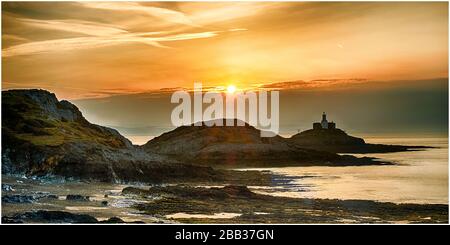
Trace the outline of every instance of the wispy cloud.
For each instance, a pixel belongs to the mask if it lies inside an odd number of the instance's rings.
[[[128,33],[127,31],[119,28],[113,25],[101,24],[102,23],[93,22],[78,20],[42,20],[23,18],[17,18],[17,21],[32,27],[54,30],[79,33],[92,36],[104,36],[122,34]]]
[[[123,23],[118,23],[110,20],[108,24],[101,22],[84,20],[75,18],[69,19],[39,19],[13,16],[12,19],[23,26],[30,28],[79,34],[78,38],[72,35],[61,38],[60,33],[57,38],[53,38],[45,40],[22,39],[17,41],[20,36],[14,35],[15,39],[9,42],[2,50],[2,57],[10,57],[24,55],[31,55],[52,52],[68,51],[93,48],[130,43],[143,43],[154,47],[163,48],[171,48],[164,44],[164,42],[182,41],[186,40],[210,38],[226,32],[232,32],[245,31],[248,29],[242,28],[237,28],[225,30],[206,31],[202,27],[200,31],[194,31],[199,27],[193,23],[188,15],[182,12],[166,8],[144,5],[137,2],[81,2],[76,4],[83,9],[98,10],[105,10],[115,12],[122,12],[126,14],[134,13],[153,17],[163,21],[183,25],[168,29],[157,29],[153,31],[145,31],[137,32]],[[217,8],[204,11],[217,14]],[[221,11],[230,12],[230,7],[223,7]],[[237,11],[236,7],[232,8]]]
[[[133,42],[142,43],[156,47],[163,48],[170,48],[160,43],[162,42],[177,41],[193,39],[207,38],[216,36],[220,32],[199,32],[197,33],[187,33],[174,35],[154,37],[143,37],[140,35],[149,35],[149,33],[128,34],[103,37],[104,36],[96,37],[88,37],[70,38],[50,40],[30,42],[9,47],[2,50],[2,57],[8,57],[22,55],[30,55],[50,52],[67,51],[80,49],[84,49],[115,45],[120,44]]]
[[[195,25],[184,13],[164,8],[149,6],[144,6],[137,2],[80,2],[79,4],[87,8],[102,9],[106,10],[123,11],[132,11],[145,14],[154,17],[159,18],[168,22],[169,22],[194,26]]]
[[[67,51],[94,48],[106,46],[117,45],[125,43],[143,43],[154,47],[163,48],[170,48],[162,42],[178,41],[207,38],[215,37],[221,33],[228,32],[245,31],[247,29],[241,28],[232,29],[224,31],[208,31],[177,33],[177,30],[167,30],[148,32],[132,32],[119,25],[102,23],[75,19],[37,19],[14,17],[16,21],[28,27],[55,31],[59,31],[82,34],[82,37],[73,37],[34,41],[29,40],[23,44],[24,38],[21,43],[11,46],[2,49],[2,57],[10,57],[14,56],[39,54],[51,52]],[[120,2],[122,3],[104,3],[82,2],[81,5],[88,8],[104,9],[116,11],[123,10],[146,12],[149,15],[161,17],[165,20],[177,23],[192,24],[184,14],[180,12],[156,7],[143,6],[138,3]]]
[[[287,90],[294,89],[292,90],[301,89],[309,90],[314,89],[324,89],[336,86],[354,85],[366,83],[370,80],[362,78],[351,78],[349,79],[317,79],[309,81],[298,80],[296,81],[279,82],[261,85],[260,88],[264,89],[273,90]]]
[[[205,38],[213,37],[218,35],[222,31],[211,31],[207,32],[191,33],[186,33],[174,35],[159,37],[152,38],[151,40],[156,41],[162,42],[169,41],[177,41],[194,39]]]
[[[260,2],[256,4],[249,2],[218,2],[210,5],[206,5],[201,2],[186,2],[183,6],[183,10],[187,11],[191,20],[196,23],[202,25],[208,25],[214,23],[229,21],[247,17],[254,16],[266,10],[279,8],[281,5],[280,3],[272,2]]]
[[[9,34],[3,34],[2,37],[2,39],[12,40],[14,41],[18,41],[22,42],[29,41],[28,39],[15,35]]]
[[[42,20],[18,18],[19,21],[27,25],[38,28],[78,33],[88,35],[84,37],[67,38],[39,41],[32,41],[8,47],[2,50],[2,57],[9,57],[21,55],[29,55],[53,52],[92,48],[115,45],[126,43],[141,43],[160,48],[170,48],[162,44],[163,42],[178,41],[216,37],[219,33],[228,32],[243,31],[247,29],[236,29],[225,31],[210,31],[186,33],[171,34],[171,31],[141,32],[130,32],[114,25],[108,25],[100,23],[76,20]]]

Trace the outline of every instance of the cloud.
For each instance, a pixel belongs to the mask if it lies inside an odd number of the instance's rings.
[[[254,16],[270,9],[274,9],[278,8],[283,5],[279,3],[271,2],[258,2],[257,4],[250,2],[217,2],[213,4],[205,4],[201,2],[186,2],[182,4],[182,9],[189,13],[189,16],[192,21],[201,25],[205,25],[222,22],[230,21],[238,19],[247,17]]]
[[[23,44],[16,45],[2,50],[2,57],[9,57],[21,55],[25,55],[38,54],[53,51],[66,51],[76,49],[89,48],[103,46],[108,44],[106,39],[90,37],[82,37],[78,38],[61,39],[31,42]]]
[[[11,34],[2,34],[2,38],[1,36],[2,42],[2,46],[5,48],[15,45],[22,44],[22,43],[31,42],[27,38],[21,37],[17,35]]]
[[[351,78],[349,79],[318,79],[307,81],[300,80],[296,81],[292,81],[272,83],[266,84],[260,86],[261,89],[278,90],[300,89],[304,89],[308,90],[313,89],[325,89],[337,86],[341,87],[366,83],[370,80],[362,78]]]
[[[184,13],[164,8],[149,6],[144,6],[139,3],[135,2],[80,2],[81,5],[87,8],[100,9],[118,11],[132,11],[145,14],[150,16],[159,18],[168,22],[193,26],[195,25]]]
[[[274,83],[266,84],[260,86],[261,88],[266,89],[288,89],[303,88],[308,86],[308,82],[307,82],[300,80],[298,81],[279,82]]]
[[[209,32],[185,33],[173,35],[153,37],[145,37],[152,34],[152,33],[123,34],[111,36],[87,37],[70,38],[50,40],[30,42],[9,47],[2,50],[2,57],[9,57],[21,55],[30,55],[50,52],[65,51],[101,47],[133,42],[142,43],[156,47],[163,48],[170,48],[161,44],[161,42],[176,41],[195,39],[208,38],[213,37],[218,35],[219,31],[213,32]]]
[[[234,32],[242,31],[246,31],[249,29],[243,28],[232,28],[234,29],[230,29],[227,31]]]
[[[246,28],[235,28],[219,31],[201,31],[193,32],[194,23],[182,12],[160,7],[145,6],[135,2],[82,2],[76,4],[86,9],[98,9],[114,11],[125,11],[144,14],[162,19],[162,20],[178,24],[189,25],[189,31],[184,27],[174,29],[136,32],[133,28],[128,28],[127,25],[118,24],[114,21],[111,21],[107,24],[99,22],[76,19],[78,17],[73,16],[74,19],[38,19],[13,16],[13,19],[18,23],[29,28],[35,28],[53,31],[58,31],[82,34],[79,37],[69,36],[61,38],[61,36],[45,40],[35,40],[22,38],[16,34],[9,45],[2,49],[2,57],[10,57],[22,55],[31,55],[51,52],[68,51],[101,47],[106,46],[117,45],[125,43],[142,43],[151,46],[161,48],[170,48],[162,43],[166,42],[181,41],[195,39],[199,39],[215,37],[221,33],[232,32],[246,31]],[[214,13],[218,10],[215,8],[212,10],[206,10]],[[226,12],[230,11],[230,7],[226,7]]]
[[[186,40],[203,38],[207,38],[216,36],[221,32],[215,31],[208,31],[210,32],[191,33],[186,33],[168,36],[160,37],[156,37],[151,40],[163,42],[166,41],[177,41]]]
[[[18,41],[22,42],[29,41],[28,39],[15,35],[11,34],[3,34],[2,37],[4,39],[14,41]]]
[[[12,46],[2,49],[2,57],[9,57],[21,55],[31,55],[51,52],[66,51],[101,47],[121,44],[126,43],[143,43],[154,47],[163,48],[171,48],[160,43],[164,42],[177,41],[215,37],[221,33],[229,32],[243,31],[247,29],[233,29],[226,31],[212,31],[185,33],[171,34],[171,31],[139,32],[130,32],[114,25],[108,25],[94,22],[75,20],[42,20],[18,18],[19,21],[29,26],[46,29],[80,33],[88,36],[83,37],[67,38],[38,41],[31,41]]]
[[[102,24],[95,22],[84,21],[78,20],[42,20],[23,18],[17,18],[18,21],[30,26],[40,28],[52,30],[57,30],[62,31],[79,33],[92,36],[107,36],[111,35],[124,34],[128,31],[115,27],[117,26],[111,25]]]

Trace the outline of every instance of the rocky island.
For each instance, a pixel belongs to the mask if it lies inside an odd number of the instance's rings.
[[[317,122],[313,124],[313,129],[306,130],[294,135],[288,139],[291,144],[303,148],[312,149],[336,153],[385,153],[407,151],[431,148],[427,146],[412,146],[394,145],[374,144],[366,143],[364,139],[348,135],[346,132],[336,127],[335,122],[328,122],[325,113],[323,113],[321,122]]]

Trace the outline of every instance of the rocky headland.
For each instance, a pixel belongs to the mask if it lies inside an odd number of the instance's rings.
[[[366,143],[364,139],[348,135],[345,131],[337,128],[331,129],[309,129],[294,135],[288,139],[289,143],[298,147],[336,153],[385,153],[407,151],[428,149],[432,147],[424,146],[412,146],[396,145],[374,144]]]
[[[220,167],[228,167],[232,168],[241,167],[268,167],[291,166],[348,166],[369,165],[388,164],[369,157],[360,158],[304,148],[293,144],[287,139],[277,135],[273,137],[261,137],[261,131],[250,125],[245,122],[245,126],[198,126],[192,125],[179,127],[169,132],[163,134],[151,140],[141,147],[148,153],[157,153],[172,159],[193,161],[197,164]]]

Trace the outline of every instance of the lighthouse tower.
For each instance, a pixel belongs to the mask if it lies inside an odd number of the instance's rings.
[[[322,117],[321,125],[323,129],[328,129],[328,122],[326,118],[326,114],[324,111]]]

